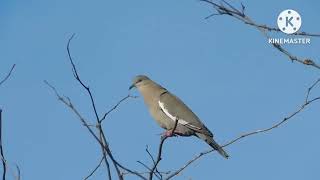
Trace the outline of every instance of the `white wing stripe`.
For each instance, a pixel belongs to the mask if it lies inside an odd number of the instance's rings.
[[[166,108],[164,107],[164,103],[163,103],[160,101],[158,101],[158,103],[163,112],[173,121],[176,122],[174,121],[178,120],[178,124],[179,123],[186,126],[190,126],[197,129],[202,129],[200,128],[195,126],[182,119],[181,119],[170,114]]]

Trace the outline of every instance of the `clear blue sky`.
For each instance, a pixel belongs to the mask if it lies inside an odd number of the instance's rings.
[[[146,74],[183,99],[214,133],[217,141],[222,144],[245,132],[270,126],[298,108],[304,99],[306,89],[315,79],[319,78],[319,70],[289,62],[287,58],[269,45],[257,30],[231,18],[224,16],[220,16],[207,20],[203,19],[212,12],[208,5],[194,0],[162,0],[155,1],[145,0],[127,1],[95,0],[91,1],[79,0],[57,0],[53,1],[35,0],[0,0],[0,78],[5,75],[13,63],[18,64],[10,80],[0,87],[0,105],[3,110],[4,130],[3,134],[6,157],[11,165],[18,163],[22,172],[22,179],[35,180],[55,180],[78,179],[85,177],[98,162],[100,157],[100,149],[98,145],[72,112],[57,100],[53,93],[42,81],[47,80],[63,94],[71,98],[76,106],[87,119],[94,118],[88,98],[77,82],[73,79],[70,65],[67,58],[66,43],[72,33],[77,33],[70,47],[81,76],[90,86],[96,100],[99,113],[106,111],[125,95],[133,77],[138,74]],[[257,179],[261,180],[278,179],[320,179],[320,174],[318,170],[320,158],[319,129],[319,112],[320,104],[316,103],[285,125],[268,133],[249,137],[226,148],[232,158],[225,160],[214,152],[191,166],[176,179]],[[114,154],[119,161],[137,170],[145,170],[136,161],[151,162],[144,150],[147,144],[154,153],[158,147],[159,135],[162,131],[148,114],[141,98],[130,100],[123,104],[107,118],[104,128],[111,147]],[[320,16],[320,1],[310,1],[271,0],[269,1],[242,1],[246,6],[246,13],[259,23],[275,26],[278,13],[289,8],[297,10],[303,17],[302,31],[320,33],[320,25],[316,18]],[[210,147],[195,138],[174,138],[167,141],[160,167],[163,171],[176,169],[200,152]],[[290,45],[286,47],[296,55],[315,59],[319,62],[320,39],[312,38],[311,45]],[[91,179],[105,179],[106,173],[104,167]],[[320,95],[319,87],[314,94]]]

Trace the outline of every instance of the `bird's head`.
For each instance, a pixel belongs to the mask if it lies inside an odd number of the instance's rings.
[[[143,75],[139,75],[137,76],[133,79],[133,83],[132,84],[129,88],[129,90],[135,87],[138,88],[150,82],[151,81],[147,76]]]

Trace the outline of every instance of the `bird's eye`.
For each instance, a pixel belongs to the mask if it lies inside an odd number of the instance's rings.
[[[138,83],[142,81],[142,79],[140,79],[136,82]]]

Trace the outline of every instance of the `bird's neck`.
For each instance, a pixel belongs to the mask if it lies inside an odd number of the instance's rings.
[[[145,103],[148,105],[149,105],[149,107],[155,104],[158,104],[159,99],[161,94],[168,91],[166,89],[157,84],[148,84],[148,87],[146,88],[141,88],[140,91],[142,94],[144,98]]]

